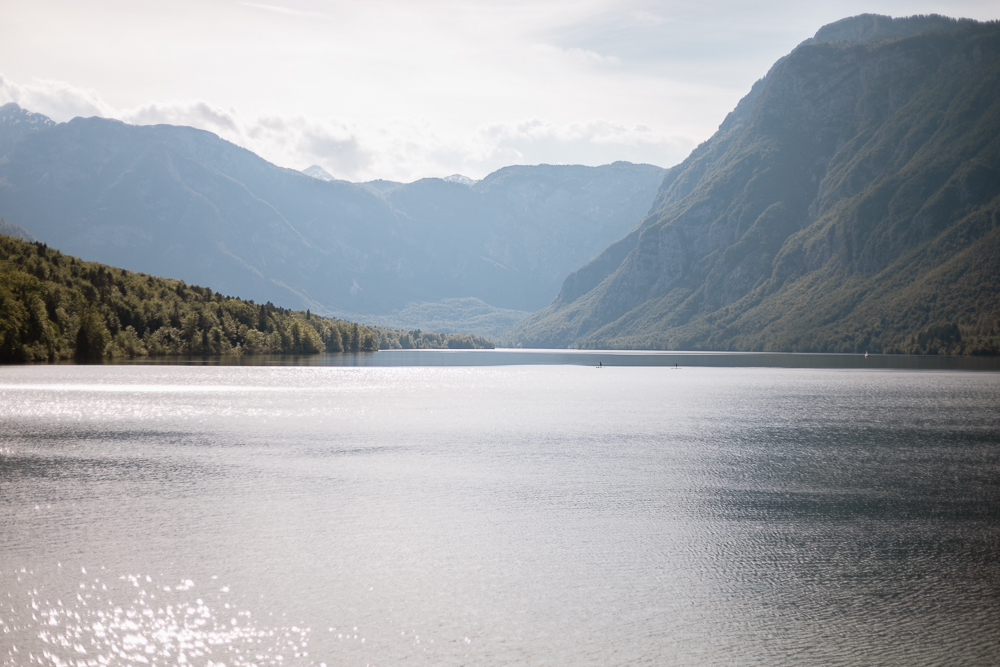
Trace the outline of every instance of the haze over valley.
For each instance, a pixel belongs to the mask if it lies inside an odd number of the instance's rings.
[[[229,294],[347,316],[377,318],[417,303],[449,304],[448,299],[478,299],[486,312],[500,319],[491,333],[550,303],[566,275],[624,234],[647,212],[665,171],[655,166],[618,163],[601,167],[547,166],[505,168],[476,183],[427,178],[408,184],[381,182],[361,184],[319,179],[276,166],[205,131],[173,126],[138,127],[100,118],[78,119],[58,125],[11,104],[0,108],[0,140],[11,147],[0,166],[3,188],[0,215],[42,239],[58,239],[62,251],[124,268],[184,279]],[[457,318],[446,323],[449,331],[472,324]],[[420,320],[403,322],[403,328],[419,328]]]

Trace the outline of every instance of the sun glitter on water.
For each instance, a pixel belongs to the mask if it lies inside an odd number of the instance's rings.
[[[279,627],[258,623],[249,610],[239,609],[229,601],[230,586],[220,586],[216,579],[201,588],[189,579],[166,585],[147,575],[125,575],[115,578],[88,575],[86,568],[80,568],[80,577],[71,582],[63,578],[59,590],[25,567],[18,571],[1,573],[7,581],[16,577],[18,593],[9,593],[0,621],[7,649],[3,658],[4,665],[53,665],[57,667],[103,667],[117,665],[184,665],[214,667],[315,664],[309,660],[309,628]]]

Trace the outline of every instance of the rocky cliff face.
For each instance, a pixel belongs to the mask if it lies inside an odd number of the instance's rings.
[[[910,349],[921,331],[948,323],[965,331],[966,340],[993,335],[1000,309],[996,299],[999,271],[986,260],[1000,245],[997,217],[1000,175],[1000,26],[932,17],[903,20],[864,16],[831,24],[776,64],[728,117],[714,136],[666,174],[650,215],[600,257],[567,278],[556,302],[527,321],[517,332],[522,345],[647,347],[683,349],[881,350]],[[960,287],[947,283],[943,275],[962,270],[968,281]],[[993,297],[983,310],[968,305]]]

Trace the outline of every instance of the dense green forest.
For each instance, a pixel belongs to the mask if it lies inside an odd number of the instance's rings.
[[[306,311],[292,311],[269,303],[261,304],[215,293],[211,289],[80,260],[44,245],[0,234],[0,362],[168,355],[313,354],[324,352],[373,352],[379,349],[492,348],[491,341],[468,334],[439,334],[385,329],[319,316]]]

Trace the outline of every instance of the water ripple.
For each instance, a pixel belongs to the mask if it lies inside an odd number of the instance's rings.
[[[0,573],[0,579],[10,584],[9,605],[0,619],[5,644],[9,646],[3,658],[3,665],[52,665],[56,667],[93,667],[123,665],[203,665],[207,667],[309,664],[310,628],[278,626],[258,621],[249,610],[239,608],[230,602],[230,587],[211,580],[210,585],[198,586],[190,579],[166,583],[146,574],[128,574],[110,580],[105,576],[89,577],[84,567],[75,591],[55,590],[52,574],[44,576],[24,567],[15,573]],[[59,581],[67,583],[65,575]]]

